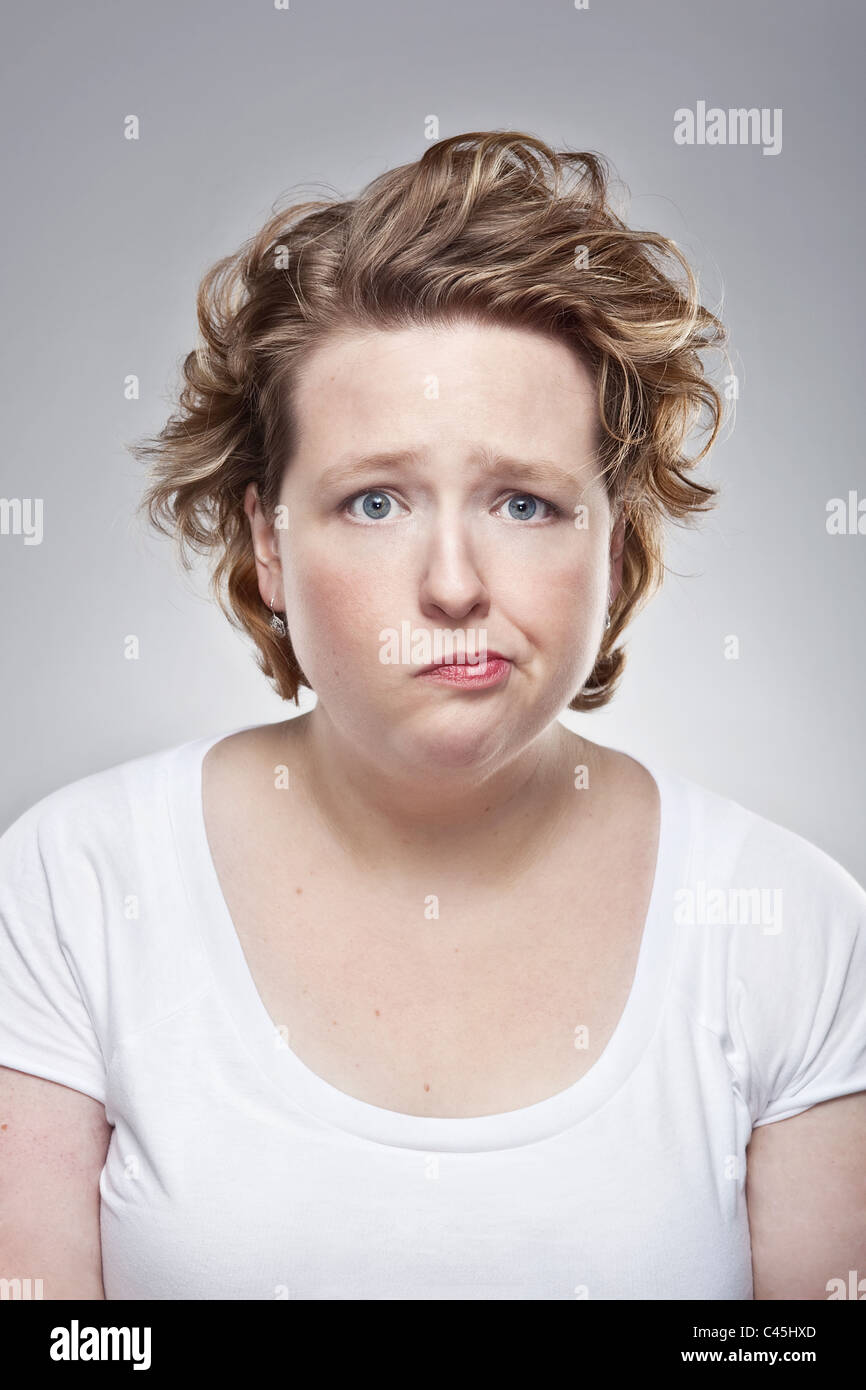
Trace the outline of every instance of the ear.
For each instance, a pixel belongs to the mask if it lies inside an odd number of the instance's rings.
[[[249,520],[260,596],[265,605],[277,612],[283,611],[285,606],[282,584],[281,562],[274,527],[267,517],[260,501],[256,483],[250,483],[247,487],[244,500],[244,510]]]
[[[612,605],[621,589],[625,530],[626,520],[625,509],[621,506],[619,514],[611,532],[610,543],[610,604]]]

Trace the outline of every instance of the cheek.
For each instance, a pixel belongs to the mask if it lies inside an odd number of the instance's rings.
[[[558,554],[549,552],[537,565],[512,566],[502,571],[499,593],[503,596],[508,595],[507,605],[511,613],[520,614],[530,628],[550,633],[561,632],[571,635],[591,625],[604,604],[607,590],[607,570],[604,555],[599,556],[594,549],[569,547]]]
[[[386,576],[367,565],[352,565],[340,554],[324,553],[311,547],[304,550],[295,549],[283,562],[288,623],[297,656],[304,670],[313,669],[322,658],[332,659],[351,654],[355,664],[367,653],[375,660],[379,649],[378,631],[390,621],[386,616],[393,608]]]

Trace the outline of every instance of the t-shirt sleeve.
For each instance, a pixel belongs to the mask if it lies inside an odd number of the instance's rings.
[[[728,981],[728,1020],[735,1046],[734,1063],[755,1127],[791,1117],[823,1101],[866,1090],[866,890],[837,862],[813,844],[790,832],[783,832],[787,860],[772,891],[775,911],[767,914],[762,925],[739,926],[734,968]],[[755,866],[741,875],[740,882],[757,883]]]
[[[40,842],[40,804],[25,812],[0,838],[0,1065],[64,1084],[105,1103],[106,1071],[102,1049],[87,1005],[82,963],[58,929],[57,907]],[[67,916],[75,905],[65,904]]]

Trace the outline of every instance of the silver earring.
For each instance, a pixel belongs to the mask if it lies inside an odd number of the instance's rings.
[[[611,616],[609,610],[606,616],[604,628],[605,626],[605,632],[610,628],[611,624]]]
[[[271,613],[270,626],[277,636],[284,637],[287,632],[287,628],[283,618],[278,615],[273,609],[273,598],[269,605],[271,609]]]

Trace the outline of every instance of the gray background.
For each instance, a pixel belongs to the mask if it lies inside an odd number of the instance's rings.
[[[631,194],[626,220],[673,236],[698,270],[705,301],[726,319],[741,390],[736,414],[702,473],[722,486],[722,502],[695,530],[671,532],[666,585],[630,630],[628,671],[612,707],[568,720],[592,738],[669,765],[814,840],[865,883],[862,593],[866,536],[826,534],[827,499],[866,491],[860,429],[863,284],[862,49],[865,24],[855,1],[592,0],[587,12],[564,0],[409,3],[404,0],[292,0],[288,12],[240,0],[100,4],[6,7],[3,68],[3,364],[5,440],[0,495],[44,498],[44,541],[28,547],[20,535],[0,535],[4,604],[1,826],[55,787],[146,751],[291,714],[256,669],[249,647],[208,599],[205,571],[185,579],[169,544],[132,521],[144,474],[123,446],[163,424],[183,354],[195,344],[194,291],[206,266],[251,235],[286,192],[355,194],[373,175],[423,153],[425,116],[438,115],[441,135],[506,126],[607,155]],[[673,112],[701,101],[722,107],[783,108],[783,151],[773,158],[756,146],[676,146]],[[123,118],[133,112],[141,119],[140,141],[123,139]],[[124,400],[126,374],[140,376],[141,400]],[[141,660],[123,659],[127,633],[139,635]],[[740,636],[740,660],[723,659],[726,634]]]

